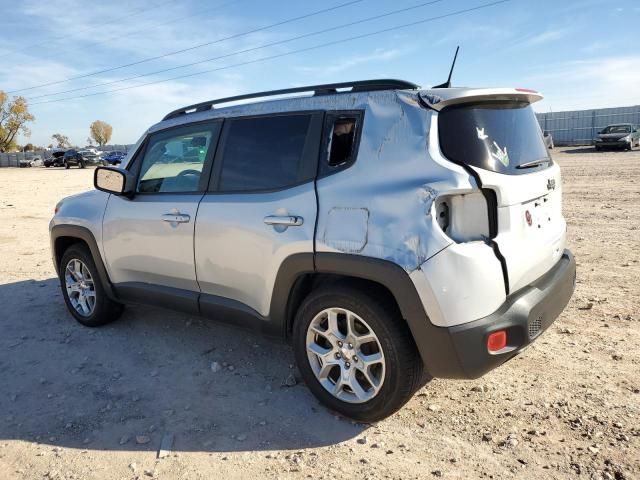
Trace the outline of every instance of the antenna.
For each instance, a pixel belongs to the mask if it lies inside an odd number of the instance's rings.
[[[451,67],[447,82],[444,83],[433,87],[434,89],[439,88],[450,88],[451,86],[451,81],[452,75],[456,62],[460,46],[457,46],[454,57]]]

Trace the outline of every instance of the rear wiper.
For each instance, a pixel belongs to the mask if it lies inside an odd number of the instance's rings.
[[[551,159],[539,159],[541,160],[536,160],[528,162],[523,163],[516,166],[515,168],[520,169],[532,168],[543,164],[550,163],[551,163]]]

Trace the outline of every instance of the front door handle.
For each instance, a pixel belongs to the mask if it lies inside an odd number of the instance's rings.
[[[264,223],[268,225],[277,226],[299,226],[303,225],[303,218],[299,216],[279,216],[272,215],[264,217]]]
[[[162,216],[162,220],[166,222],[175,223],[186,223],[190,222],[190,216],[187,214],[173,213],[169,213],[167,214],[163,214]]]

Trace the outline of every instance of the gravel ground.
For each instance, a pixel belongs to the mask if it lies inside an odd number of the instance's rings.
[[[0,169],[0,478],[128,479],[133,478],[438,478],[551,478],[640,479],[640,152],[597,153],[587,148],[553,151],[563,168],[565,195],[564,211],[569,225],[569,245],[579,262],[576,294],[558,321],[523,355],[474,382],[434,380],[393,417],[374,425],[355,424],[321,407],[303,384],[296,385],[292,351],[286,345],[242,330],[156,309],[130,306],[120,321],[100,329],[84,329],[67,314],[51,262],[47,226],[58,198],[91,188],[92,169]],[[157,459],[162,442],[172,446],[166,456]]]

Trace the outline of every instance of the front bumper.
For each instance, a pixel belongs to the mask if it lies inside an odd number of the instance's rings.
[[[452,327],[432,327],[430,334],[416,340],[427,369],[433,377],[446,378],[477,378],[512,358],[522,351],[553,323],[567,305],[575,289],[576,269],[575,259],[569,250],[565,250],[562,256],[553,268],[531,284],[508,296],[506,301],[496,312],[481,319]],[[490,334],[499,330],[507,330],[507,347],[497,354],[490,353],[487,348],[487,339]]]
[[[631,142],[630,141],[619,139],[621,140],[605,141],[597,141],[595,142],[595,146],[602,148],[627,148],[630,146]]]

